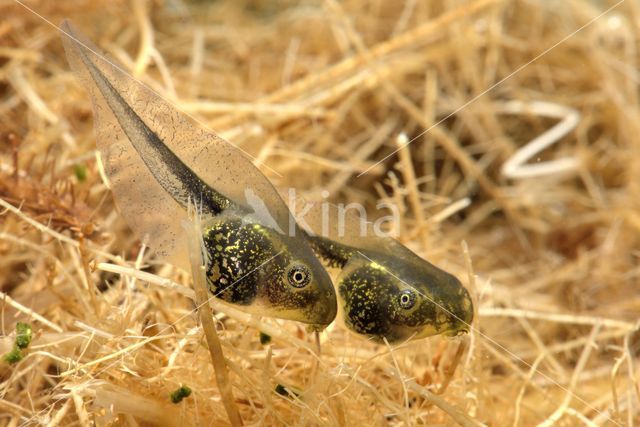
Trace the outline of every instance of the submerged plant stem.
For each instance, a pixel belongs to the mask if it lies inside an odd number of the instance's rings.
[[[229,379],[226,363],[219,338],[214,323],[208,299],[208,294],[204,279],[204,275],[203,264],[200,253],[200,247],[201,237],[199,233],[199,221],[195,220],[184,225],[188,235],[189,247],[189,256],[192,268],[193,283],[196,299],[196,307],[203,327],[215,373],[216,381],[221,394],[222,401],[232,426],[241,426],[243,423],[236,405]]]

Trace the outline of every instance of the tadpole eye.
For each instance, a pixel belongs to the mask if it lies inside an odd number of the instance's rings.
[[[416,301],[416,292],[410,289],[406,289],[401,292],[399,296],[399,304],[402,308],[406,309],[410,309],[415,305]]]
[[[303,288],[309,283],[311,279],[311,275],[309,270],[306,266],[302,265],[293,265],[289,270],[287,275],[288,277],[289,284],[297,288]]]

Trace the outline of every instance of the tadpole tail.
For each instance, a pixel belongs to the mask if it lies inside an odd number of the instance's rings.
[[[230,201],[208,185],[179,158],[141,118],[114,87],[108,79],[88,56],[99,55],[98,51],[83,41],[87,38],[81,36],[66,19],[61,26],[62,38],[69,61],[72,67],[81,65],[73,59],[78,58],[83,65],[125,134],[144,163],[156,180],[173,199],[186,209],[189,203],[197,203],[204,213],[214,215],[220,213],[230,205]],[[125,71],[116,66],[117,71],[126,75]]]

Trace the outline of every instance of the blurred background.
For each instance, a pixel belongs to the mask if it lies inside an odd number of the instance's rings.
[[[0,425],[186,425],[227,423],[200,334],[190,301],[170,290],[149,286],[95,268],[100,261],[139,261],[137,267],[186,284],[186,274],[154,262],[120,218],[96,162],[91,102],[68,68],[56,27],[65,17],[134,75],[184,111],[255,157],[276,187],[316,200],[324,189],[334,203],[363,203],[374,220],[381,201],[395,205],[401,214],[398,239],[426,259],[460,277],[474,297],[478,311],[471,335],[455,341],[437,338],[407,343],[394,350],[364,341],[335,324],[323,336],[320,363],[291,338],[312,342],[299,325],[262,319],[285,335],[265,346],[256,329],[217,314],[237,400],[246,424],[376,425],[482,423],[488,425],[630,425],[639,424],[640,202],[640,5],[637,1],[411,0],[394,2],[353,0],[283,1],[204,0],[77,1],[61,2],[0,0],[0,198],[4,202],[0,219],[1,352],[12,351],[16,321],[31,322],[35,337],[21,360],[0,366]],[[189,384],[194,394],[176,406],[166,396],[180,384]],[[282,383],[299,394],[276,393]]]

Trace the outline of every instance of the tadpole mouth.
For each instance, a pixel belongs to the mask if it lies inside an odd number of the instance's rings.
[[[334,321],[337,315],[337,303],[335,295],[333,292],[327,292],[318,298],[308,309],[307,314],[308,321],[306,322],[309,328],[316,330],[323,330]]]
[[[331,297],[326,299],[323,305],[324,310],[322,310],[321,320],[319,324],[325,327],[332,323],[335,319],[337,315],[337,301],[335,295],[331,295]]]
[[[471,331],[474,314],[474,310],[472,301],[466,289],[462,288],[458,302],[449,310],[448,315],[447,330],[443,332],[443,335],[449,337],[455,337],[467,334]]]
[[[329,325],[330,324],[307,324],[306,329],[306,330],[308,333],[315,332],[321,332],[326,329]]]
[[[470,331],[470,327],[466,325],[462,324],[459,324],[457,328],[453,329],[450,330],[442,334],[445,336],[448,337],[456,337],[468,334]]]
[[[324,268],[320,268],[314,271],[315,276],[317,279],[317,286],[314,292],[313,301],[307,313],[309,318],[308,324],[323,329],[333,322],[336,318],[338,309],[336,292],[331,278]]]

